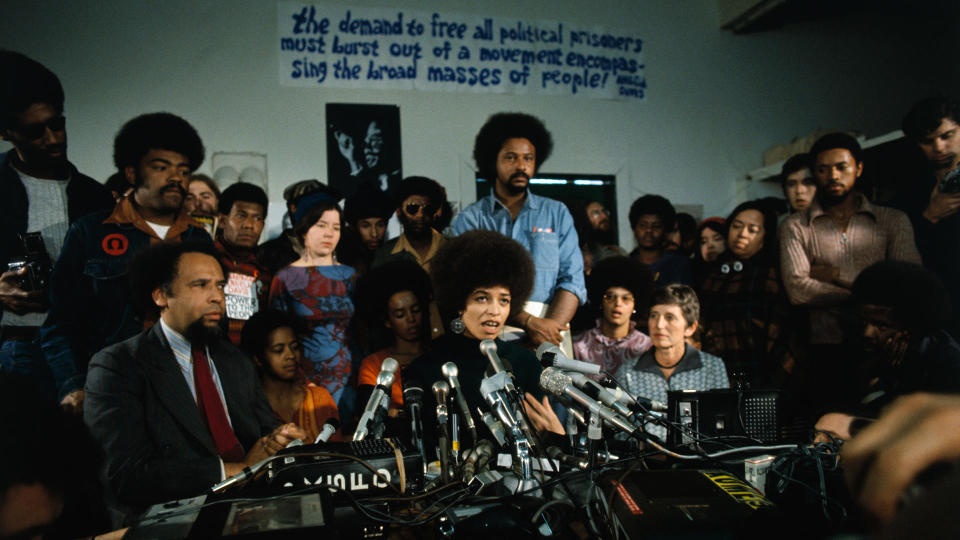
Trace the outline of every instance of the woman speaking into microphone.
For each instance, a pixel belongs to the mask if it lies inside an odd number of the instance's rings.
[[[532,351],[498,339],[507,320],[519,312],[532,290],[534,269],[530,256],[519,243],[495,231],[468,231],[446,242],[437,252],[431,266],[431,275],[436,299],[447,333],[434,341],[429,352],[414,360],[403,373],[404,380],[418,381],[427,387],[435,381],[446,380],[441,369],[447,361],[458,365],[458,378],[467,405],[476,422],[481,425],[477,409],[489,410],[479,389],[490,363],[480,349],[481,340],[493,340],[505,369],[513,373],[515,384],[525,399],[526,411],[533,430],[563,433],[563,428],[539,388],[540,365]],[[425,437],[431,444],[434,440],[435,422],[425,419]],[[426,411],[433,411],[436,404],[428,392],[424,403]],[[480,425],[481,435],[485,429]]]

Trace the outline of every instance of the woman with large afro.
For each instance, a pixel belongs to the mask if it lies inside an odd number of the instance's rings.
[[[488,360],[480,351],[480,342],[485,339],[495,340],[499,357],[507,370],[512,372],[519,392],[524,396],[531,425],[535,430],[563,433],[563,428],[539,388],[540,366],[534,354],[523,347],[502,341],[499,337],[508,319],[517,314],[530,294],[533,284],[534,267],[529,254],[519,243],[494,231],[475,230],[466,232],[446,242],[437,252],[431,266],[431,272],[436,300],[447,329],[446,334],[434,340],[430,352],[416,359],[403,373],[403,380],[418,383],[426,390],[434,381],[445,380],[441,368],[446,361],[457,364],[464,397],[476,423],[480,425],[477,409],[489,410],[480,392],[480,384],[489,366]],[[424,418],[424,425],[428,448],[436,422]],[[431,392],[425,392],[425,411],[433,411],[435,405]]]

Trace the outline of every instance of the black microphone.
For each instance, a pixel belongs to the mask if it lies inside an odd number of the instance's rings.
[[[571,359],[565,355],[563,351],[555,344],[548,342],[544,342],[538,348],[536,352],[536,357],[540,360],[542,367],[555,367],[567,371],[571,371],[593,375],[599,374],[601,370],[601,366],[596,364]]]
[[[603,421],[629,434],[635,433],[639,429],[623,417],[589,396],[574,386],[571,381],[571,377],[558,369],[550,367],[543,370],[540,379],[541,388],[551,394],[558,396],[566,395],[593,414],[598,414]]]
[[[464,396],[462,387],[459,382],[458,377],[458,368],[456,364],[452,362],[447,362],[442,367],[442,372],[448,381],[456,403],[467,427],[471,434],[472,439],[475,444],[478,439],[478,436],[474,420],[470,412]]]
[[[381,409],[386,410],[389,405],[389,397],[398,363],[394,358],[386,358],[376,379],[377,383],[366,405],[353,438],[354,441],[362,441],[371,433],[377,431],[378,416],[382,421],[382,415],[378,415]]]
[[[330,438],[340,427],[340,423],[338,419],[332,417],[327,419],[318,435],[314,441],[314,444],[322,443],[326,443]]]

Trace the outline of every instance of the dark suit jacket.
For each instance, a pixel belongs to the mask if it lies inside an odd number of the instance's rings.
[[[215,444],[158,322],[153,328],[127,340],[105,348],[91,359],[85,387],[84,420],[105,451],[106,475],[113,495],[126,511],[135,511],[156,503],[200,494],[222,479]],[[209,350],[219,376],[234,432],[245,449],[250,450],[260,436],[267,434],[279,424],[262,390],[252,362],[240,351],[228,342],[222,340]]]

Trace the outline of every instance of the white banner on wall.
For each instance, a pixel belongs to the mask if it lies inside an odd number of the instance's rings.
[[[353,88],[562,95],[631,100],[643,99],[646,88],[641,38],[631,31],[597,27],[583,27],[566,22],[488,17],[466,14],[429,12],[387,8],[357,8],[281,1],[278,5],[279,80],[284,86]]]

